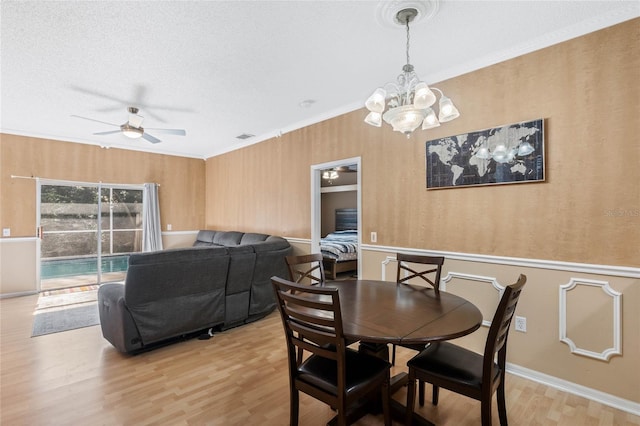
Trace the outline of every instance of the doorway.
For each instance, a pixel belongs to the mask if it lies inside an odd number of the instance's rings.
[[[38,181],[38,233],[40,237],[40,291],[96,286],[104,282],[119,281],[124,279],[128,265],[128,254],[135,252],[140,252],[142,247],[142,203],[143,187],[136,185],[113,185],[58,181]]]
[[[321,251],[320,246],[321,240],[332,226],[327,227],[326,222],[323,231],[323,216],[330,221],[333,217],[327,217],[327,213],[323,214],[323,194],[353,191],[355,195],[357,226],[357,259],[361,259],[361,252],[360,248],[362,243],[361,218],[361,157],[354,157],[311,166],[311,253],[317,253]],[[341,172],[350,177],[349,183],[345,185],[339,185],[339,177]],[[357,276],[361,277],[361,262],[357,261]],[[330,185],[322,184],[323,180],[326,181],[332,176],[334,176]],[[338,174],[331,174],[331,171],[336,171]],[[329,172],[328,176],[324,172]]]

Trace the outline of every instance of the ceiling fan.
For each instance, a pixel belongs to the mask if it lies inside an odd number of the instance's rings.
[[[104,135],[118,133],[120,132],[131,139],[142,138],[154,144],[162,141],[146,132],[142,125],[144,117],[140,115],[138,115],[139,109],[135,107],[128,107],[129,117],[128,121],[120,125],[77,115],[72,115],[72,117],[93,121],[113,126],[119,127],[119,130],[115,130],[102,132],[92,133],[95,135]],[[148,128],[148,130],[153,130],[154,132],[184,136],[186,135],[186,131],[182,129],[174,129]]]

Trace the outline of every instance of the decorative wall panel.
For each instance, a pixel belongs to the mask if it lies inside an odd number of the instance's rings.
[[[609,282],[586,279],[572,278],[568,283],[559,287],[559,326],[560,340],[568,345],[572,353],[597,359],[607,361],[613,356],[622,354],[621,324],[621,316],[622,294],[609,287]],[[594,335],[593,324],[589,322],[589,317],[594,318],[600,305],[592,302],[587,306],[571,309],[567,308],[570,303],[569,296],[577,297],[581,286],[594,287],[599,287],[605,295],[601,297],[610,297],[612,306],[611,331],[610,340],[613,346],[599,350],[580,348],[569,335],[569,331],[576,334],[581,333]],[[576,320],[574,317],[579,315],[582,317]],[[595,299],[591,296],[590,300]]]

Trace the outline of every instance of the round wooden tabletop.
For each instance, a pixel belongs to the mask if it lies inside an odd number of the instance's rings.
[[[347,339],[375,343],[412,344],[454,339],[471,333],[479,328],[483,319],[482,314],[476,306],[461,297],[441,291],[437,294],[432,288],[421,287],[391,282],[371,280],[326,281],[325,286],[338,288],[341,306],[344,334]]]

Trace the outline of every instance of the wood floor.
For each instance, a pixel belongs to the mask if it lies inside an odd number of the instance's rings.
[[[31,338],[32,316],[38,296],[0,300],[0,425],[288,425],[289,401],[284,342],[280,319],[275,312],[264,320],[217,334],[210,340],[188,340],[133,357],[120,354],[102,338],[99,326]],[[640,418],[512,375],[507,375],[507,404],[510,423],[515,425],[640,425]],[[428,404],[417,411],[438,425],[479,425],[480,403],[442,390],[437,409]],[[334,414],[323,403],[301,395],[300,425],[324,425]],[[412,352],[399,347],[396,372],[402,371]],[[382,425],[381,417],[367,416],[356,425]],[[407,389],[402,389],[393,397],[404,402]],[[494,401],[494,424],[499,425]]]

